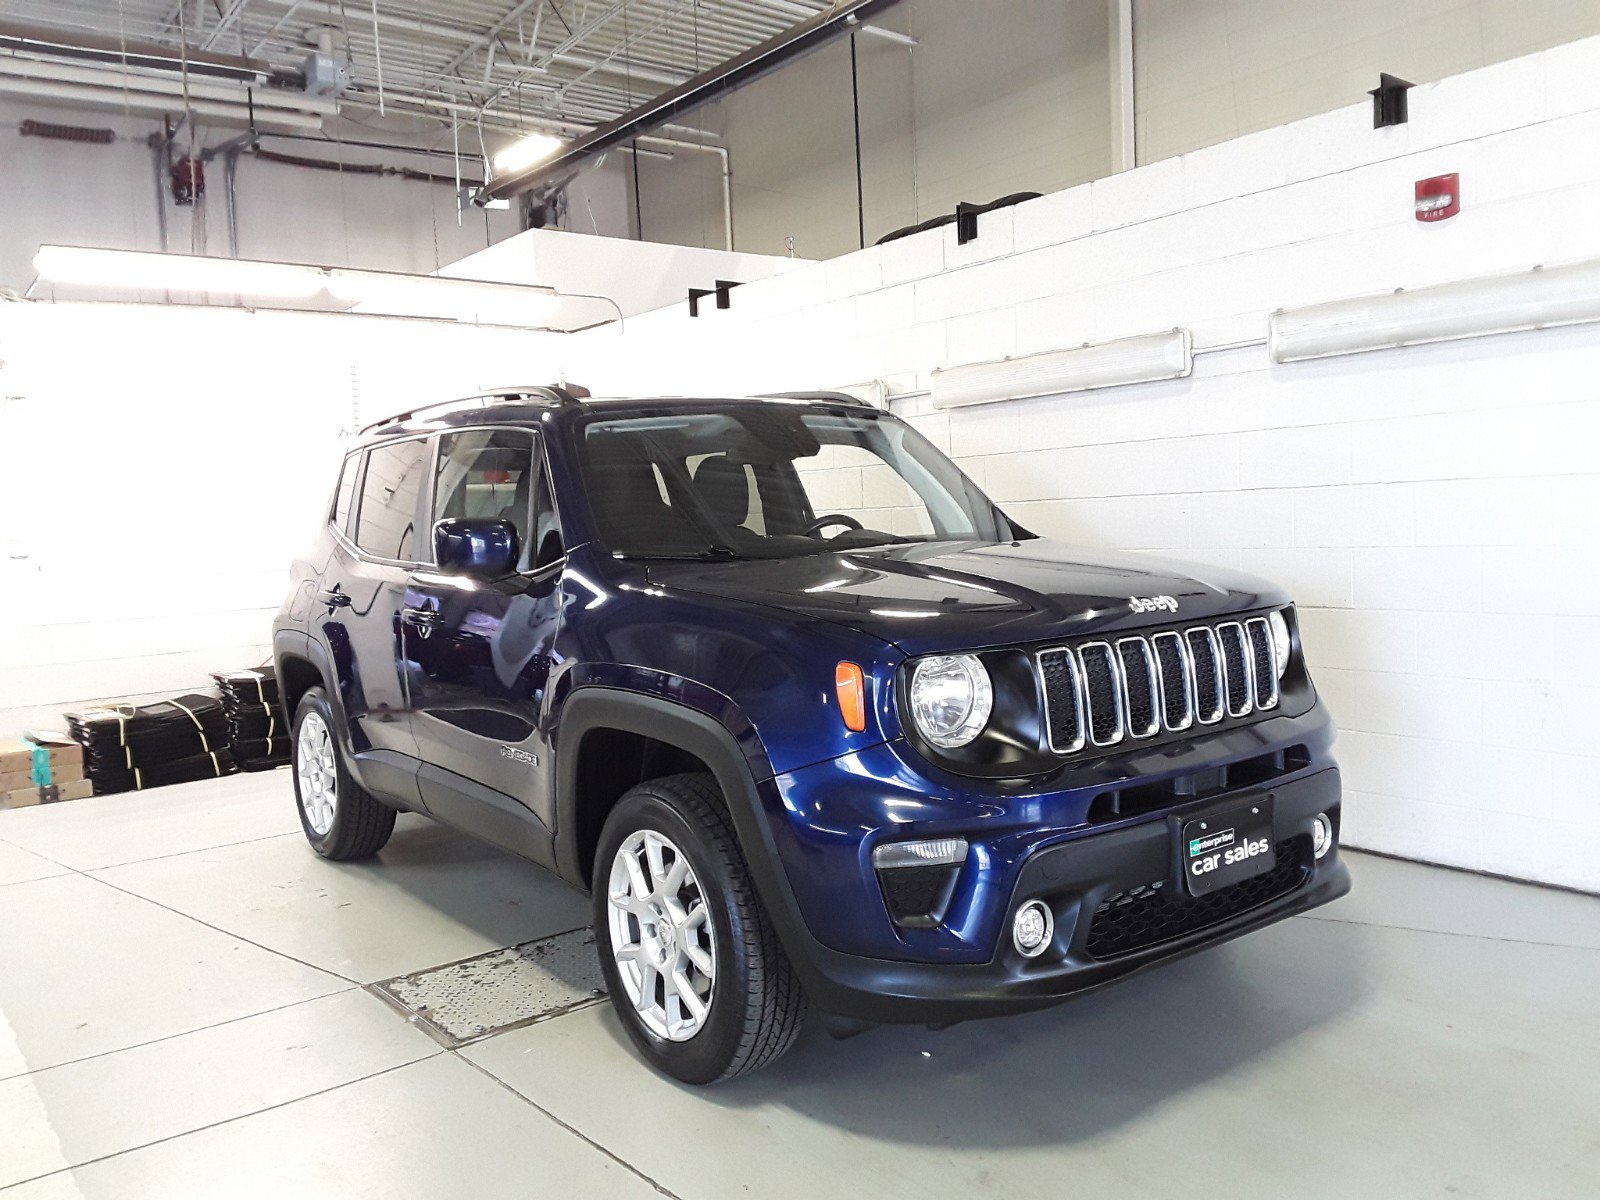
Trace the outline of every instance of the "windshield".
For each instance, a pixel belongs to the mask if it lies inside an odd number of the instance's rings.
[[[579,432],[581,465],[600,540],[613,551],[633,557],[774,558],[894,543],[951,540],[1000,541],[1012,538],[1012,530],[985,496],[949,460],[907,424],[878,415],[752,405],[701,412],[672,412],[589,421]]]

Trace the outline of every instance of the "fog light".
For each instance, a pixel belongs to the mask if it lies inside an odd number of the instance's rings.
[[[965,838],[946,838],[888,843],[877,846],[873,854],[874,866],[879,869],[889,869],[954,864],[961,864],[967,856],[968,844]]]
[[[1019,953],[1028,958],[1036,957],[1049,945],[1053,932],[1053,917],[1049,908],[1039,901],[1033,900],[1022,905],[1015,914],[1013,925],[1013,941]]]
[[[1324,813],[1319,813],[1315,818],[1313,824],[1313,839],[1314,857],[1319,860],[1323,858],[1333,846],[1334,838],[1333,826],[1329,817]]]

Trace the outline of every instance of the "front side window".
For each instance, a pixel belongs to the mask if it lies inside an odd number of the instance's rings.
[[[747,407],[591,419],[579,430],[580,460],[600,540],[615,552],[640,557],[783,557],[885,544],[942,540],[1000,541],[1012,535],[1001,514],[951,462],[908,425],[881,415],[751,405]]]
[[[479,429],[442,436],[434,490],[434,519],[479,519],[508,521],[517,530],[521,554],[521,569],[527,570],[560,556],[560,540],[548,484],[532,433],[506,429]]]
[[[374,447],[367,453],[367,466],[362,486],[354,541],[362,551],[375,557],[409,562],[422,561],[430,557],[430,549],[418,535],[419,511],[431,457],[431,441],[418,438]]]

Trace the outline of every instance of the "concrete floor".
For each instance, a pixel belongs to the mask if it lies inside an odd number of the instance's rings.
[[[709,1092],[678,1088],[639,1064],[603,1003],[448,1052],[358,986],[583,925],[586,902],[539,871],[420,819],[405,816],[379,860],[347,866],[321,862],[303,845],[283,771],[0,814],[0,1191],[6,1200],[211,1197],[682,1197],[953,1196],[1507,1197],[1594,1198],[1600,1185],[1600,900],[1352,854],[1356,891],[1338,904],[1045,1013],[947,1029],[887,1028],[838,1044],[813,1030],[777,1069]]]

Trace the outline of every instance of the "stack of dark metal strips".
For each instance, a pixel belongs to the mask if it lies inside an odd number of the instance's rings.
[[[237,770],[229,742],[229,726],[220,700],[215,696],[194,694],[145,705],[119,705],[66,714],[69,730],[84,751],[86,776],[92,781],[96,795],[124,792],[230,774]]]
[[[248,670],[212,673],[221,691],[223,708],[228,722],[230,745],[234,759],[242,770],[251,771],[269,769],[289,762],[289,732],[281,714],[276,676],[272,667],[264,666]]]

